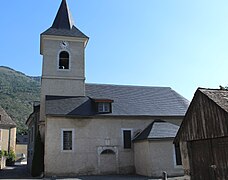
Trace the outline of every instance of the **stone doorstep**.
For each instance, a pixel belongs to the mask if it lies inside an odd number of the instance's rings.
[[[176,177],[168,178],[168,180],[190,180],[190,177],[188,176],[184,176],[182,177]],[[163,180],[161,179],[147,179],[150,180]]]

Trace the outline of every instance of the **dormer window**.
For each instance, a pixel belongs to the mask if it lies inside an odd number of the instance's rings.
[[[97,113],[103,114],[101,113],[111,113],[112,111],[112,106],[113,100],[107,99],[94,99],[95,105],[96,103],[96,107]]]
[[[60,52],[59,57],[59,69],[69,69],[69,53],[65,51],[61,51],[63,52]]]
[[[101,113],[109,113],[110,111],[110,103],[105,102],[102,102],[98,103],[98,112]]]

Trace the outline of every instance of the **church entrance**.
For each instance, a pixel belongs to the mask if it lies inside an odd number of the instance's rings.
[[[98,147],[98,173],[101,174],[107,175],[107,174],[111,175],[112,174],[117,174],[119,173],[118,158],[118,152],[117,147],[104,146],[102,147]]]
[[[101,153],[100,158],[100,164],[101,162],[100,168],[101,174],[115,174],[117,173],[116,168],[117,170],[116,163],[116,155],[114,151],[109,149],[105,150]]]

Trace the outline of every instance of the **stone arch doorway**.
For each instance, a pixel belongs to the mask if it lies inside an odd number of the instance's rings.
[[[119,173],[118,158],[118,152],[117,147],[98,147],[98,173],[101,174],[117,174]]]

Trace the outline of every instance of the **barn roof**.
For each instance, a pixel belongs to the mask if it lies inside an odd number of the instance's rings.
[[[0,128],[11,128],[16,127],[16,124],[11,118],[0,105]]]
[[[186,99],[177,93],[169,87],[159,87],[137,86],[115,85],[93,84],[86,84],[85,89],[86,93],[86,97],[47,97],[46,106],[46,114],[51,115],[95,115],[91,104],[93,99],[108,99],[113,100],[112,107],[112,113],[108,114],[102,114],[102,116],[181,116],[183,117],[188,107],[189,103]]]
[[[182,141],[187,141],[204,139],[228,136],[228,120],[227,122],[228,116],[228,90],[220,89],[214,89],[198,88],[195,94],[183,120],[174,142],[176,143]]]
[[[198,90],[205,94],[209,98],[212,100],[219,106],[227,112],[228,112],[228,90],[220,89],[209,89],[199,88]]]
[[[169,138],[173,138],[175,137],[177,132],[179,128],[179,126],[163,121],[159,120],[155,120],[155,121],[151,123],[148,127],[139,134],[133,141],[146,140],[160,139]]]

